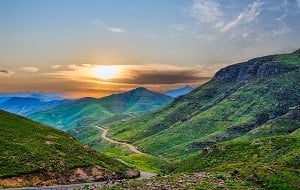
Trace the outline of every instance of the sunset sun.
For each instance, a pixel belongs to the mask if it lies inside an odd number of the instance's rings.
[[[94,73],[97,78],[106,80],[109,79],[115,78],[118,74],[119,72],[119,68],[116,66],[99,66],[95,68],[95,72]]]

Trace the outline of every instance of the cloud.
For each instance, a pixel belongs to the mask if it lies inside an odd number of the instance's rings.
[[[112,32],[122,33],[126,32],[123,28],[117,27],[107,27],[108,30]]]
[[[0,76],[4,76],[2,75],[7,76],[13,74],[14,74],[14,72],[10,70],[0,70]]]
[[[128,72],[131,72],[131,77],[126,78],[114,79],[110,82],[119,83],[131,84],[142,85],[160,85],[171,84],[169,85],[176,84],[182,84],[201,83],[210,79],[211,77],[201,75],[200,71],[198,70],[169,70],[171,69],[165,70],[157,70],[155,69],[151,70],[144,71],[140,70],[132,70]]]
[[[296,0],[297,2],[297,4],[300,10],[300,0]]]
[[[57,65],[52,65],[52,69],[58,69],[62,67],[62,65],[59,65],[55,64]]]
[[[112,84],[125,85],[156,85],[160,84],[164,85],[171,84],[183,84],[202,83],[210,79],[213,73],[214,72],[204,72],[202,68],[186,68],[178,67],[167,65],[160,64],[159,67],[156,63],[151,65],[110,65],[113,67],[118,69],[118,75],[111,79],[106,79],[104,80],[98,77],[95,71],[99,65],[72,65],[73,70],[68,69],[57,71],[50,73],[45,74],[59,79],[64,79],[74,81],[84,82],[91,83],[108,83]]]
[[[40,69],[36,67],[29,67],[25,66],[27,67],[22,67],[19,69],[25,72],[29,72],[33,73],[38,71]]]
[[[273,31],[273,35],[281,35],[286,34],[290,32],[291,32],[291,28],[288,27],[286,23],[282,22],[281,21],[279,29],[277,29]]]
[[[170,27],[173,29],[177,31],[182,31],[186,29],[185,25],[181,24],[174,24]]]
[[[0,73],[8,74],[10,72],[7,70],[0,70]]]
[[[213,22],[218,21],[223,14],[221,10],[219,8],[220,5],[212,0],[194,0],[191,9],[191,15],[199,21],[202,22],[206,22],[210,23]]]
[[[252,4],[249,5],[243,12],[239,13],[239,15],[233,20],[221,27],[221,31],[224,32],[225,32],[238,27],[238,26],[243,24],[245,23],[249,23],[255,20],[260,14],[262,10],[262,6],[264,3],[257,1]]]
[[[126,30],[120,27],[107,25],[106,23],[102,21],[97,19],[93,19],[91,22],[92,24],[97,25],[98,25],[105,28],[105,29],[109,31],[118,33],[122,33],[126,32]]]

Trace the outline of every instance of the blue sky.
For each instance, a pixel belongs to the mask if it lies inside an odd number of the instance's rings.
[[[143,85],[138,80],[143,75],[143,80],[148,87],[161,91],[174,86],[179,86],[186,83],[198,85],[208,80],[216,70],[227,65],[246,60],[255,57],[269,54],[289,52],[299,48],[300,40],[299,34],[300,28],[300,0],[155,0],[26,0],[0,0],[0,69],[7,72],[0,72],[0,77],[5,77],[13,80],[0,80],[0,92],[29,91],[76,93],[86,95],[100,96]],[[114,84],[110,81],[86,81],[78,74],[80,69],[91,68],[101,65],[123,65],[127,78],[135,78],[129,83],[123,83]],[[158,73],[157,78],[163,81],[144,78],[145,76],[154,77],[153,73]],[[169,80],[174,76],[174,82],[169,85],[165,85],[166,76]],[[65,74],[70,70],[74,71],[74,77]],[[33,82],[33,77],[41,79],[37,82]]]

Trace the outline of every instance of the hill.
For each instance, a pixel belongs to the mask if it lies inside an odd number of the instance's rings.
[[[164,93],[166,95],[173,97],[177,97],[190,93],[193,89],[194,91],[194,88],[188,85],[185,86],[181,88],[170,90]]]
[[[211,80],[188,94],[175,99],[171,104],[155,112],[146,114],[141,117],[131,121],[111,126],[108,134],[114,139],[132,143],[147,153],[178,162],[174,172],[196,172],[203,171],[220,173],[224,176],[230,175],[235,178],[241,179],[267,189],[297,189],[299,185],[299,165],[300,151],[299,136],[300,74],[300,50],[289,54],[274,55],[257,58],[245,62],[232,65],[219,70]]]
[[[83,98],[72,102],[68,104],[61,105],[45,111],[33,113],[29,117],[35,120],[55,127],[61,129],[66,130],[83,127],[84,126],[92,126],[110,123],[120,121],[124,121],[131,118],[135,117],[140,114],[159,108],[171,102],[173,98],[165,95],[150,91],[144,88],[140,87],[125,93],[115,94],[102,98],[97,99],[95,98]]]
[[[4,101],[0,103],[0,109],[16,114],[26,116],[34,112],[37,112],[52,108],[56,106],[70,102],[72,100],[54,100],[45,102],[38,98],[26,97],[9,97],[9,98],[2,100]]]
[[[44,125],[32,121],[23,117],[19,116],[0,110],[0,163],[0,187],[35,186],[93,181],[102,181],[111,178],[135,177],[139,174],[127,166],[114,159],[94,151],[87,146],[84,146],[65,133]]]
[[[263,124],[268,120],[287,113],[288,108],[300,104],[300,54],[295,52],[290,54],[267,56],[253,59],[243,63],[232,65],[218,71],[210,81],[188,94],[175,99],[173,102],[162,109],[153,113],[147,114],[135,120],[119,124],[112,127],[109,134],[116,139],[130,142],[141,147],[145,151],[152,154],[171,158],[195,154],[202,145],[213,144],[221,141],[230,140],[242,136],[251,130]]]

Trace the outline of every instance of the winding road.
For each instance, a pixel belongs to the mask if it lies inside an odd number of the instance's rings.
[[[107,134],[108,130],[102,127],[96,126],[96,128],[102,130],[103,132],[101,136],[104,139],[110,142],[115,144],[124,145],[128,147],[131,151],[136,153],[139,154],[146,154],[142,152],[137,149],[137,148],[130,144],[123,142],[116,141],[108,137],[107,138]]]

